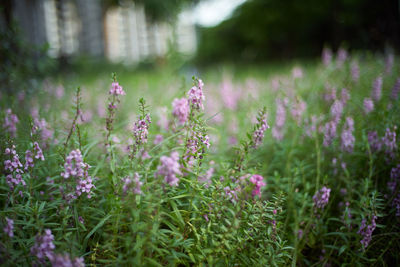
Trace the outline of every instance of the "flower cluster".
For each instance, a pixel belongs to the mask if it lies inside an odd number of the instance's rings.
[[[250,182],[255,185],[254,190],[253,188],[252,195],[253,197],[257,195],[261,197],[261,187],[264,187],[266,185],[264,181],[263,182],[264,178],[260,175],[255,174],[257,175],[252,175],[250,178]]]
[[[253,143],[253,145],[255,148],[261,145],[264,137],[264,132],[271,127],[267,123],[265,110],[263,110],[259,112],[257,119],[257,123],[254,130],[252,139]]]
[[[352,153],[354,148],[355,138],[353,134],[354,128],[354,120],[350,117],[346,117],[346,121],[341,135],[341,149],[346,152],[351,153]]]
[[[174,99],[173,104],[172,102],[173,109],[172,113],[178,120],[179,124],[183,125],[187,120],[189,115],[189,104],[187,99],[185,98],[182,98],[178,99]]]
[[[58,254],[52,253],[53,254],[49,254],[48,257],[50,262],[53,267],[85,267],[84,260],[82,257],[75,258],[71,258],[71,256],[67,253],[62,254]]]
[[[88,164],[83,162],[82,155],[79,149],[77,149],[70,152],[70,154],[66,157],[64,167],[64,172],[61,173],[61,176],[65,179],[72,177],[76,179],[75,194],[70,194],[69,197],[75,199],[83,193],[87,193],[87,198],[91,198],[92,188],[94,188],[93,182],[93,178],[88,174],[88,170],[90,167]]]
[[[54,241],[54,237],[50,229],[46,229],[44,234],[42,235],[38,234],[35,238],[35,243],[33,247],[31,247],[30,251],[32,255],[37,257],[40,263],[43,264],[46,259],[47,258],[51,258],[53,255],[53,251],[55,248],[55,246],[53,242]]]
[[[283,128],[285,124],[286,118],[286,111],[284,103],[281,99],[277,98],[276,101],[276,113],[275,124],[273,128],[272,129],[272,136],[277,140],[282,140],[283,138]]]
[[[7,109],[6,112],[3,124],[3,129],[9,133],[11,137],[15,138],[16,136],[17,129],[16,125],[19,121],[17,115],[13,114],[11,109]]]
[[[121,95],[126,95],[125,91],[123,90],[122,86],[120,86],[118,82],[114,81],[111,86],[109,93],[111,95],[116,95],[114,96]]]
[[[19,159],[19,157],[17,153],[16,152],[15,147],[13,144],[11,148],[6,148],[5,151],[5,155],[6,155],[10,157],[10,159],[4,161],[4,167],[6,172],[9,172],[6,177],[6,181],[10,188],[10,190],[13,190],[15,186],[21,184],[24,186],[26,185],[25,181],[22,178],[22,173],[24,173],[22,169],[23,166]]]
[[[317,191],[313,197],[314,204],[314,208],[323,210],[326,205],[327,205],[329,201],[330,193],[331,189],[324,186],[323,188],[318,191]]]
[[[205,97],[203,93],[203,88],[204,84],[201,79],[197,79],[197,85],[194,85],[188,92],[188,96],[189,102],[192,108],[193,109],[197,110],[202,109],[203,111],[204,107],[203,102],[205,99]]]
[[[367,114],[373,111],[374,109],[374,103],[372,99],[370,98],[365,98],[363,102],[364,110],[365,113]]]
[[[8,218],[9,217],[6,217],[6,221],[7,223],[5,227],[3,229],[6,234],[11,238],[14,236],[14,222],[13,220]]]
[[[306,103],[300,99],[299,98],[294,104],[291,110],[291,114],[296,121],[298,125],[299,125],[301,121],[301,117],[304,112],[306,109]]]
[[[36,142],[34,142],[34,149],[33,147],[34,153],[29,150],[26,151],[25,156],[25,165],[24,169],[27,170],[29,169],[27,168],[33,168],[34,166],[34,158],[37,159],[44,161],[44,156],[42,151],[38,143]]]
[[[210,144],[208,135],[204,134],[199,131],[192,130],[190,135],[186,142],[186,149],[184,158],[191,164],[194,159],[198,158],[202,158],[202,154],[205,152],[205,148],[209,148]]]
[[[400,217],[400,165],[399,163],[396,167],[392,168],[391,173],[391,179],[388,183],[388,187],[393,197],[392,203],[391,203],[393,208],[394,206],[396,209],[396,216]]]
[[[348,57],[348,53],[344,48],[340,48],[337,53],[336,63],[338,68],[342,68],[343,64],[344,64]]]
[[[359,65],[357,61],[353,61],[351,65],[351,75],[352,79],[354,82],[358,82],[360,77],[360,70]]]
[[[198,176],[198,181],[203,184],[207,188],[211,185],[212,181],[211,179],[215,169],[212,167],[208,169],[204,175],[202,175]]]
[[[129,191],[127,190],[132,190],[134,194],[138,195],[142,194],[141,187],[143,184],[144,183],[140,181],[140,177],[138,173],[136,173],[135,172],[133,180],[130,176],[124,178],[123,181],[123,193],[125,194]],[[134,184],[134,187],[131,186]]]
[[[156,177],[164,177],[164,182],[170,185],[171,186],[178,186],[179,179],[175,176],[177,175],[181,175],[182,174],[180,170],[180,165],[178,161],[179,160],[179,156],[178,152],[175,151],[170,154],[170,157],[164,156],[163,155],[160,159],[160,164],[157,169],[157,171],[155,174]]]
[[[376,227],[376,222],[377,216],[373,215],[371,220],[371,224],[369,225],[365,224],[367,223],[367,221],[364,217],[361,223],[361,225],[358,232],[362,237],[362,239],[360,242],[365,250],[366,246],[367,247],[372,239],[372,234]]]
[[[44,118],[41,119],[37,116],[39,115],[35,115],[33,119],[33,123],[32,132],[34,134],[38,133],[40,134],[40,138],[44,145],[47,146],[50,140],[53,138],[54,134],[54,130],[51,129]]]
[[[383,80],[381,76],[378,76],[373,83],[372,97],[375,101],[379,101],[381,99],[382,93],[382,88]]]
[[[136,148],[140,147],[139,146],[144,144],[147,143],[148,131],[149,127],[151,123],[151,119],[149,115],[150,114],[146,114],[143,119],[139,118],[134,124],[133,129],[133,133],[134,135]]]
[[[391,99],[395,101],[396,101],[400,92],[400,78],[397,78],[396,82],[393,88],[392,87],[391,95]]]

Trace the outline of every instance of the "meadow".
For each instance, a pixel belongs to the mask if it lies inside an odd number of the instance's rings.
[[[342,48],[335,53],[325,48],[321,60],[313,62],[299,61],[280,65],[215,67],[202,70],[188,69],[179,73],[169,68],[136,71],[122,70],[112,74],[87,70],[68,76],[53,76],[37,83],[36,88],[23,86],[1,93],[0,182],[0,264],[4,266],[137,266],[369,266],[395,266],[400,264],[400,166],[397,134],[399,121],[400,65],[393,54],[382,55],[363,52],[350,54]]]

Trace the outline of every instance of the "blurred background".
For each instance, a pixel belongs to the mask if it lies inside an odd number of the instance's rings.
[[[273,61],[319,58],[324,47],[328,47],[335,51],[340,48],[352,51],[368,50],[383,53],[396,51],[400,44],[399,0],[305,0],[301,1],[289,0],[92,0],[2,0],[0,6],[0,39],[1,81],[6,87],[15,71],[34,76],[47,75],[53,72],[71,70],[83,62],[92,62],[99,68],[101,64],[121,64],[132,68],[161,66],[171,64],[177,69],[188,68],[197,68],[210,65],[232,63],[267,63]]]

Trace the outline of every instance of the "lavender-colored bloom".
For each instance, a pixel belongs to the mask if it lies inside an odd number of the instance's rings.
[[[400,78],[397,78],[397,79],[391,93],[391,99],[394,101],[396,101],[400,92]]]
[[[189,106],[188,99],[184,98],[179,98],[181,99],[174,99],[173,104],[172,102],[173,109],[172,113],[178,120],[179,124],[183,125],[187,120],[189,115]]]
[[[365,113],[367,114],[374,110],[374,103],[372,99],[370,98],[365,98],[363,102],[364,110]]]
[[[214,168],[212,167],[208,169],[204,175],[202,175],[198,176],[198,181],[203,184],[207,189],[211,184],[212,180],[211,179],[214,172]]]
[[[321,190],[317,191],[313,197],[314,204],[314,208],[323,210],[326,205],[327,205],[329,201],[330,193],[331,189],[328,188],[324,186]]]
[[[148,129],[151,122],[150,116],[147,113],[145,117],[146,118],[140,119],[139,117],[138,121],[136,121],[133,128],[133,132],[135,140],[136,146],[139,146],[145,144],[143,143],[147,143]]]
[[[140,175],[136,172],[134,175],[133,179],[130,177],[129,176],[124,178],[123,181],[123,193],[125,194],[129,191],[127,190],[132,190],[133,193],[137,195],[142,194],[141,187],[143,184],[144,183],[140,181]],[[133,186],[134,184],[134,188]]]
[[[351,153],[352,153],[354,148],[355,138],[353,134],[354,128],[354,121],[351,117],[347,117],[346,120],[341,136],[341,149],[346,152]]]
[[[378,136],[377,132],[375,131],[373,131],[368,133],[368,142],[372,151],[375,152],[377,152],[381,150],[382,148],[382,143]]]
[[[267,124],[266,115],[264,111],[260,111],[258,116],[257,119],[257,124],[255,125],[255,129],[253,133],[253,141],[254,147],[257,147],[262,144],[262,143],[264,136],[264,132],[271,127]]]
[[[285,125],[286,117],[286,111],[285,106],[282,100],[278,98],[276,100],[276,115],[275,124],[273,128],[272,129],[272,135],[275,139],[280,140],[282,140],[283,136],[283,133],[282,133],[284,125]]]
[[[176,176],[177,175],[181,175],[180,166],[178,160],[179,160],[179,156],[178,152],[175,151],[170,154],[170,157],[164,156],[163,155],[160,159],[160,164],[157,169],[156,175],[154,176],[159,177],[159,176],[164,177],[164,182],[170,185],[171,186],[178,186],[179,180]]]
[[[322,52],[322,61],[325,66],[327,66],[331,64],[333,55],[332,52],[333,51],[329,48],[325,47]]]
[[[188,96],[189,102],[192,108],[197,110],[202,109],[203,111],[204,107],[203,102],[205,99],[205,97],[203,93],[203,89],[204,83],[201,81],[203,80],[198,79],[198,84],[192,87],[188,92]]]
[[[381,76],[378,76],[373,83],[372,98],[373,100],[378,101],[381,99],[382,93],[382,88],[383,80]]]
[[[294,67],[292,71],[292,77],[295,79],[302,78],[303,76],[303,70],[299,67]]]
[[[76,258],[71,258],[71,256],[67,253],[62,254],[58,254],[52,253],[54,254],[50,254],[48,258],[52,266],[53,267],[85,267],[84,260],[82,257]]]
[[[28,149],[25,153],[25,165],[24,169],[25,171],[29,169],[27,168],[33,168],[34,166],[34,161],[33,157],[34,157],[33,153],[29,150]]]
[[[385,134],[383,138],[382,139],[382,144],[384,145],[385,149],[385,154],[386,154],[391,158],[393,159],[395,155],[394,153],[397,148],[396,139],[396,131],[397,127],[395,126],[392,132],[390,128],[386,128]]]
[[[299,125],[301,121],[301,117],[304,112],[306,109],[306,103],[304,101],[300,100],[299,100],[295,102],[291,110],[291,114],[296,121],[298,125]]]
[[[10,157],[8,158],[11,158],[4,161],[4,167],[5,171],[10,173],[6,175],[6,181],[9,186],[10,190],[13,190],[15,186],[21,184],[24,186],[26,185],[25,181],[22,178],[23,169],[22,168],[23,166],[19,159],[19,157],[15,149],[15,148],[14,144],[11,148],[6,148],[5,151],[5,155]]]
[[[336,89],[335,87],[331,87],[328,85],[326,85],[325,88],[324,100],[327,102],[328,102],[336,100]]]
[[[240,100],[241,94],[240,90],[235,90],[231,80],[232,79],[224,78],[223,82],[221,86],[221,90],[220,92],[222,100],[224,104],[227,108],[231,110],[235,110],[237,107],[238,101]]]
[[[34,114],[36,115],[33,115],[33,122],[32,133],[34,134],[39,133],[40,135],[41,141],[46,145],[48,145],[48,142],[53,138],[54,134],[54,130],[51,129],[44,118],[40,119],[38,114]]]
[[[42,160],[43,161],[45,160],[43,154],[43,153],[38,143],[36,142],[35,141],[33,145],[34,145],[35,158],[38,159]]]
[[[124,95],[126,94],[123,89],[119,84],[118,82],[113,82],[110,89],[109,94],[112,95]]]
[[[11,137],[15,138],[16,136],[17,129],[16,125],[19,121],[17,115],[13,114],[11,109],[7,109],[6,112],[3,124],[3,129],[9,133]]]
[[[391,179],[387,184],[393,198],[392,201],[391,205],[396,208],[396,216],[400,217],[400,165],[399,163],[396,167],[392,168],[391,173]]]
[[[3,229],[6,234],[11,238],[14,236],[14,222],[13,220],[8,218],[7,216],[6,219],[7,223],[6,225]]]
[[[372,234],[376,227],[376,223],[375,221],[377,218],[377,216],[373,215],[371,220],[371,224],[369,225],[366,224],[367,222],[365,218],[362,220],[360,228],[358,232],[363,238],[362,239],[360,242],[365,250],[366,246],[367,247],[372,239]]]
[[[338,68],[342,68],[343,65],[347,59],[348,55],[347,51],[343,48],[340,48],[337,53],[337,57],[336,62]]]
[[[330,146],[335,138],[336,138],[337,132],[337,122],[334,120],[333,120],[326,123],[323,128],[323,132],[324,136],[323,141],[323,145],[326,147]]]
[[[157,134],[155,137],[154,142],[152,142],[156,145],[160,144],[163,140],[164,140],[162,135],[161,134]]]
[[[55,249],[55,246],[53,242],[54,241],[54,237],[50,229],[46,229],[44,234],[42,235],[38,234],[35,239],[35,243],[33,247],[31,247],[30,251],[32,255],[37,257],[40,263],[44,264],[44,262],[47,258],[51,258],[53,254],[53,250]]]
[[[253,188],[252,195],[253,197],[257,195],[261,197],[261,187],[263,187],[267,184],[264,182],[264,178],[260,175],[259,175],[255,174],[257,175],[252,175],[250,178],[250,182],[255,185],[254,190]]]
[[[360,77],[360,70],[359,66],[358,61],[353,61],[351,65],[351,75],[352,79],[354,82],[358,82]]]
[[[345,88],[343,88],[341,92],[341,97],[340,101],[342,102],[343,106],[346,105],[347,101],[350,99],[350,95],[347,89]]]
[[[331,115],[336,122],[339,122],[343,112],[343,102],[339,100],[335,100],[331,107],[330,111]]]

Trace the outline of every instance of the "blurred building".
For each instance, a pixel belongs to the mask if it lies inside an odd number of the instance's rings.
[[[164,57],[171,48],[185,54],[193,54],[196,49],[196,40],[195,25],[180,18],[174,26],[167,23],[153,23],[147,18],[143,6],[135,5],[133,1],[121,2],[125,4],[104,9],[100,0],[19,0],[13,2],[12,15],[19,25],[28,42],[39,46],[49,43],[49,54],[54,57],[67,57],[77,55],[87,55],[97,57],[105,57],[113,61],[121,61],[127,63],[136,63],[150,57]]]

